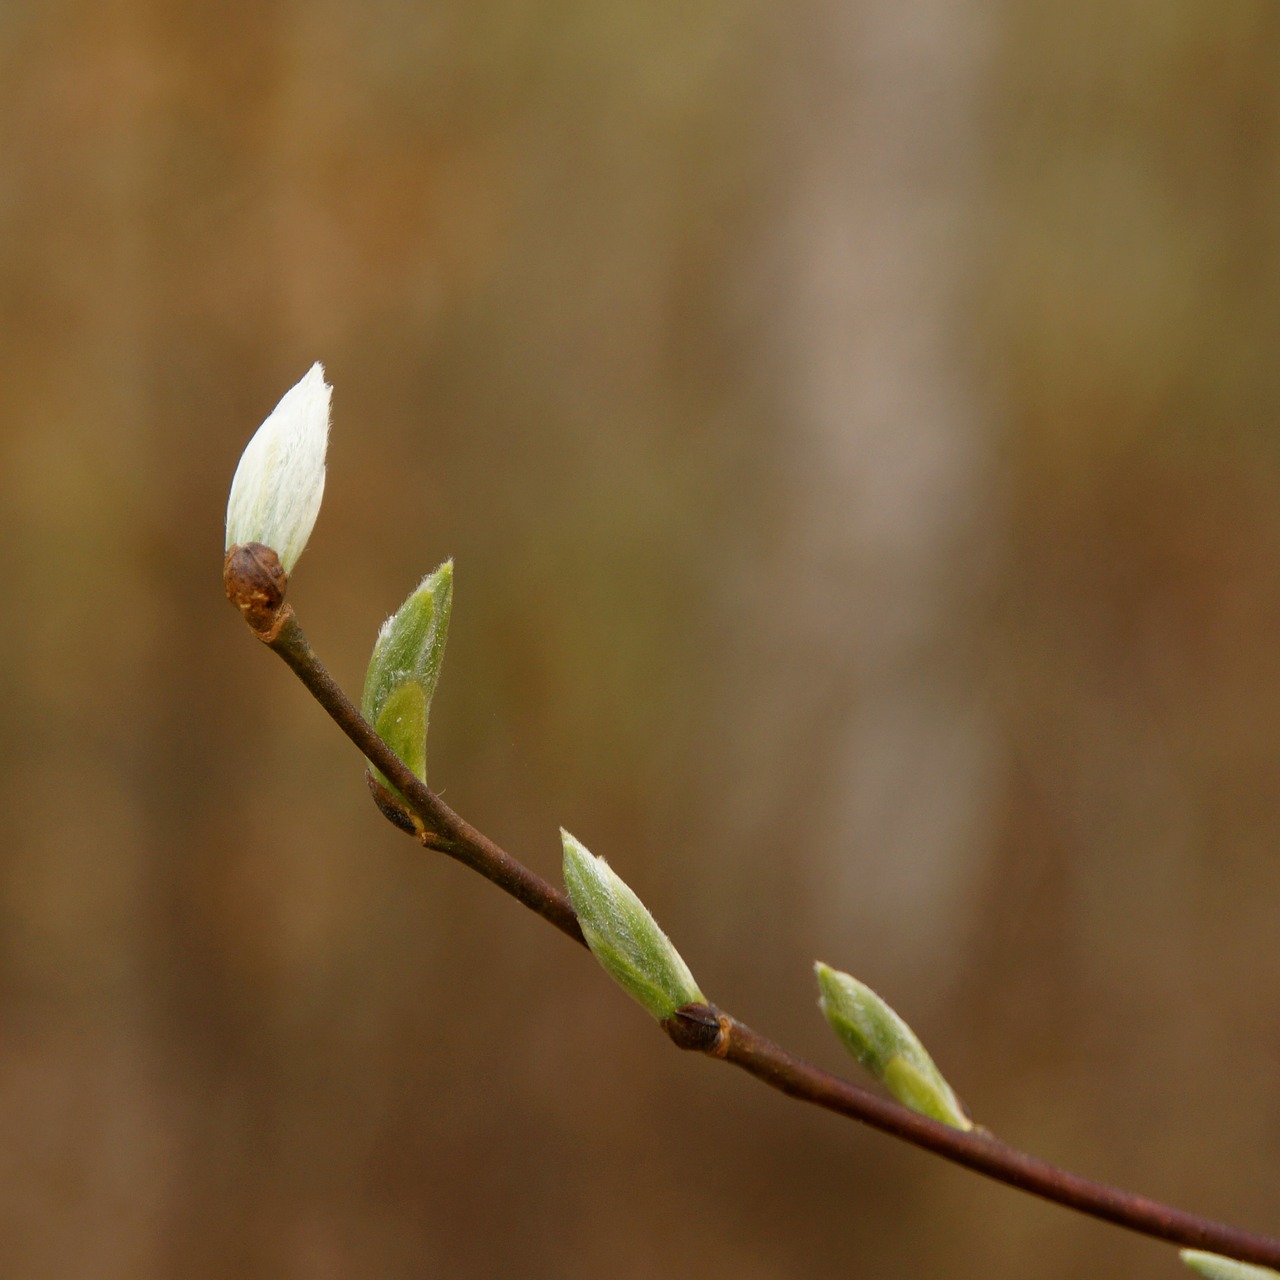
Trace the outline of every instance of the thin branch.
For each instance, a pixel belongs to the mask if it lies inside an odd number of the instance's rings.
[[[1128,1191],[1093,1181],[1008,1146],[980,1129],[962,1132],[851,1084],[792,1056],[788,1051],[737,1021],[729,1019],[727,1045],[719,1055],[792,1097],[850,1117],[981,1174],[1063,1206],[1161,1240],[1274,1267],[1280,1260],[1280,1242],[1188,1213]]]
[[[287,663],[342,731],[399,791],[426,828],[421,837],[427,846],[445,853],[484,876],[581,945],[586,945],[574,911],[567,897],[461,818],[400,761],[368,724],[328,672],[310,646],[290,606],[285,606],[269,635],[258,634]]]
[[[1172,1208],[1147,1198],[1084,1178],[1008,1146],[983,1131],[962,1131],[940,1123],[806,1063],[758,1033],[709,1005],[684,1006],[662,1027],[678,1046],[728,1061],[789,1096],[852,1118],[988,1177],[1076,1211],[1176,1245],[1210,1251],[1248,1262],[1280,1268],[1280,1242]],[[306,639],[290,606],[284,605],[267,624],[257,625],[246,611],[252,630],[290,666],[325,710],[370,762],[393,784],[422,824],[421,841],[474,869],[578,943],[586,945],[569,899],[461,818],[400,762],[332,679]]]

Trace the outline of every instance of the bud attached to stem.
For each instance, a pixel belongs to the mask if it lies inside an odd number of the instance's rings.
[[[1180,1253],[1180,1258],[1190,1269],[1208,1280],[1280,1280],[1280,1273],[1267,1267],[1244,1263],[1217,1254],[1184,1248]]]
[[[331,391],[318,361],[283,397],[244,449],[232,482],[227,508],[224,577],[227,593],[257,633],[268,632],[283,603],[287,581],[314,527],[323,496]]]
[[[904,1105],[953,1127],[964,1130],[974,1128],[951,1089],[910,1027],[873,991],[849,975],[819,963],[814,966],[820,990],[820,1006],[831,1027],[854,1058]]]
[[[430,707],[438,681],[451,613],[453,568],[451,559],[426,576],[379,632],[368,666],[362,700],[362,715],[413,774],[426,781],[426,743]],[[374,770],[375,779],[385,788],[394,791],[380,772]]]
[[[579,841],[562,829],[564,881],[589,948],[609,975],[659,1021],[667,1021],[683,1006],[706,1002],[686,964],[639,898],[603,860],[590,853]]]

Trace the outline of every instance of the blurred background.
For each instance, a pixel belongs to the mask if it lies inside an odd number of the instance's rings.
[[[1274,1234],[1280,1218],[1280,10],[1262,0],[1045,6],[934,0],[541,0],[336,1],[8,0],[0,8],[0,535],[8,551],[0,632],[0,1271],[10,1277],[990,1277],[1177,1276],[1173,1251],[1026,1199],[674,1050],[583,955],[477,878],[422,851],[378,817],[355,752],[224,602],[220,577],[226,492],[240,449],[286,388],[319,358],[335,388],[328,494],[290,596],[334,674],[357,693],[376,628],[427,569],[457,557],[454,627],[431,728],[430,777],[454,807],[550,878],[558,876],[560,823],[612,861],[670,931],[710,998],[824,1066],[852,1071],[815,1009],[815,956],[869,981],[912,1022],[980,1121],[1015,1144],[1097,1177]]]

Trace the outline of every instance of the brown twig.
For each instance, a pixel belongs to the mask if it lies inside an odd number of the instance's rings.
[[[1274,1267],[1280,1260],[1280,1242],[1173,1208],[1138,1194],[1087,1179],[1006,1145],[983,1130],[960,1131],[860,1088],[792,1056],[788,1051],[730,1017],[718,1055],[790,1096],[858,1120],[976,1172],[1068,1208],[1180,1246],[1205,1250]]]
[[[579,943],[586,946],[575,913],[567,897],[457,815],[398,759],[368,724],[328,672],[310,646],[290,606],[286,606],[266,643],[287,663],[338,726],[395,787],[425,827],[419,839],[429,847],[444,852],[485,877]]]
[[[1017,1150],[979,1130],[967,1132],[952,1128],[810,1065],[711,1005],[694,1005],[682,1008],[663,1027],[676,1045],[728,1061],[789,1096],[847,1116],[988,1177],[1076,1211],[1179,1246],[1206,1250],[1256,1264],[1280,1268],[1280,1242],[1172,1208],[1142,1196],[1092,1181]],[[255,634],[284,659],[324,709],[361,752],[394,785],[422,826],[418,838],[480,873],[578,943],[586,945],[571,904],[563,894],[461,818],[400,762],[332,679],[309,644],[289,605],[278,605],[273,617],[254,616],[237,599],[228,577],[228,595],[239,604]]]

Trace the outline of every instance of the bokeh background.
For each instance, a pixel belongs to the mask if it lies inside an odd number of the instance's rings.
[[[991,1277],[1176,1276],[1172,1251],[1023,1198],[675,1051],[581,954],[473,876],[414,847],[372,809],[353,751],[221,598],[223,504],[238,452],[280,395],[318,357],[336,388],[328,495],[290,596],[328,665],[354,691],[379,622],[447,554],[459,565],[452,637],[431,727],[431,778],[463,814],[553,877],[562,822],[624,873],[667,926],[712,999],[827,1067],[846,1065],[815,1009],[814,957],[859,974],[910,1018],[978,1117],[1017,1146],[1256,1230],[1280,1226],[1280,10],[1261,0],[1026,5],[974,0],[485,0],[6,1],[0,8],[0,538],[6,551],[0,635],[0,1272],[9,1277]]]

